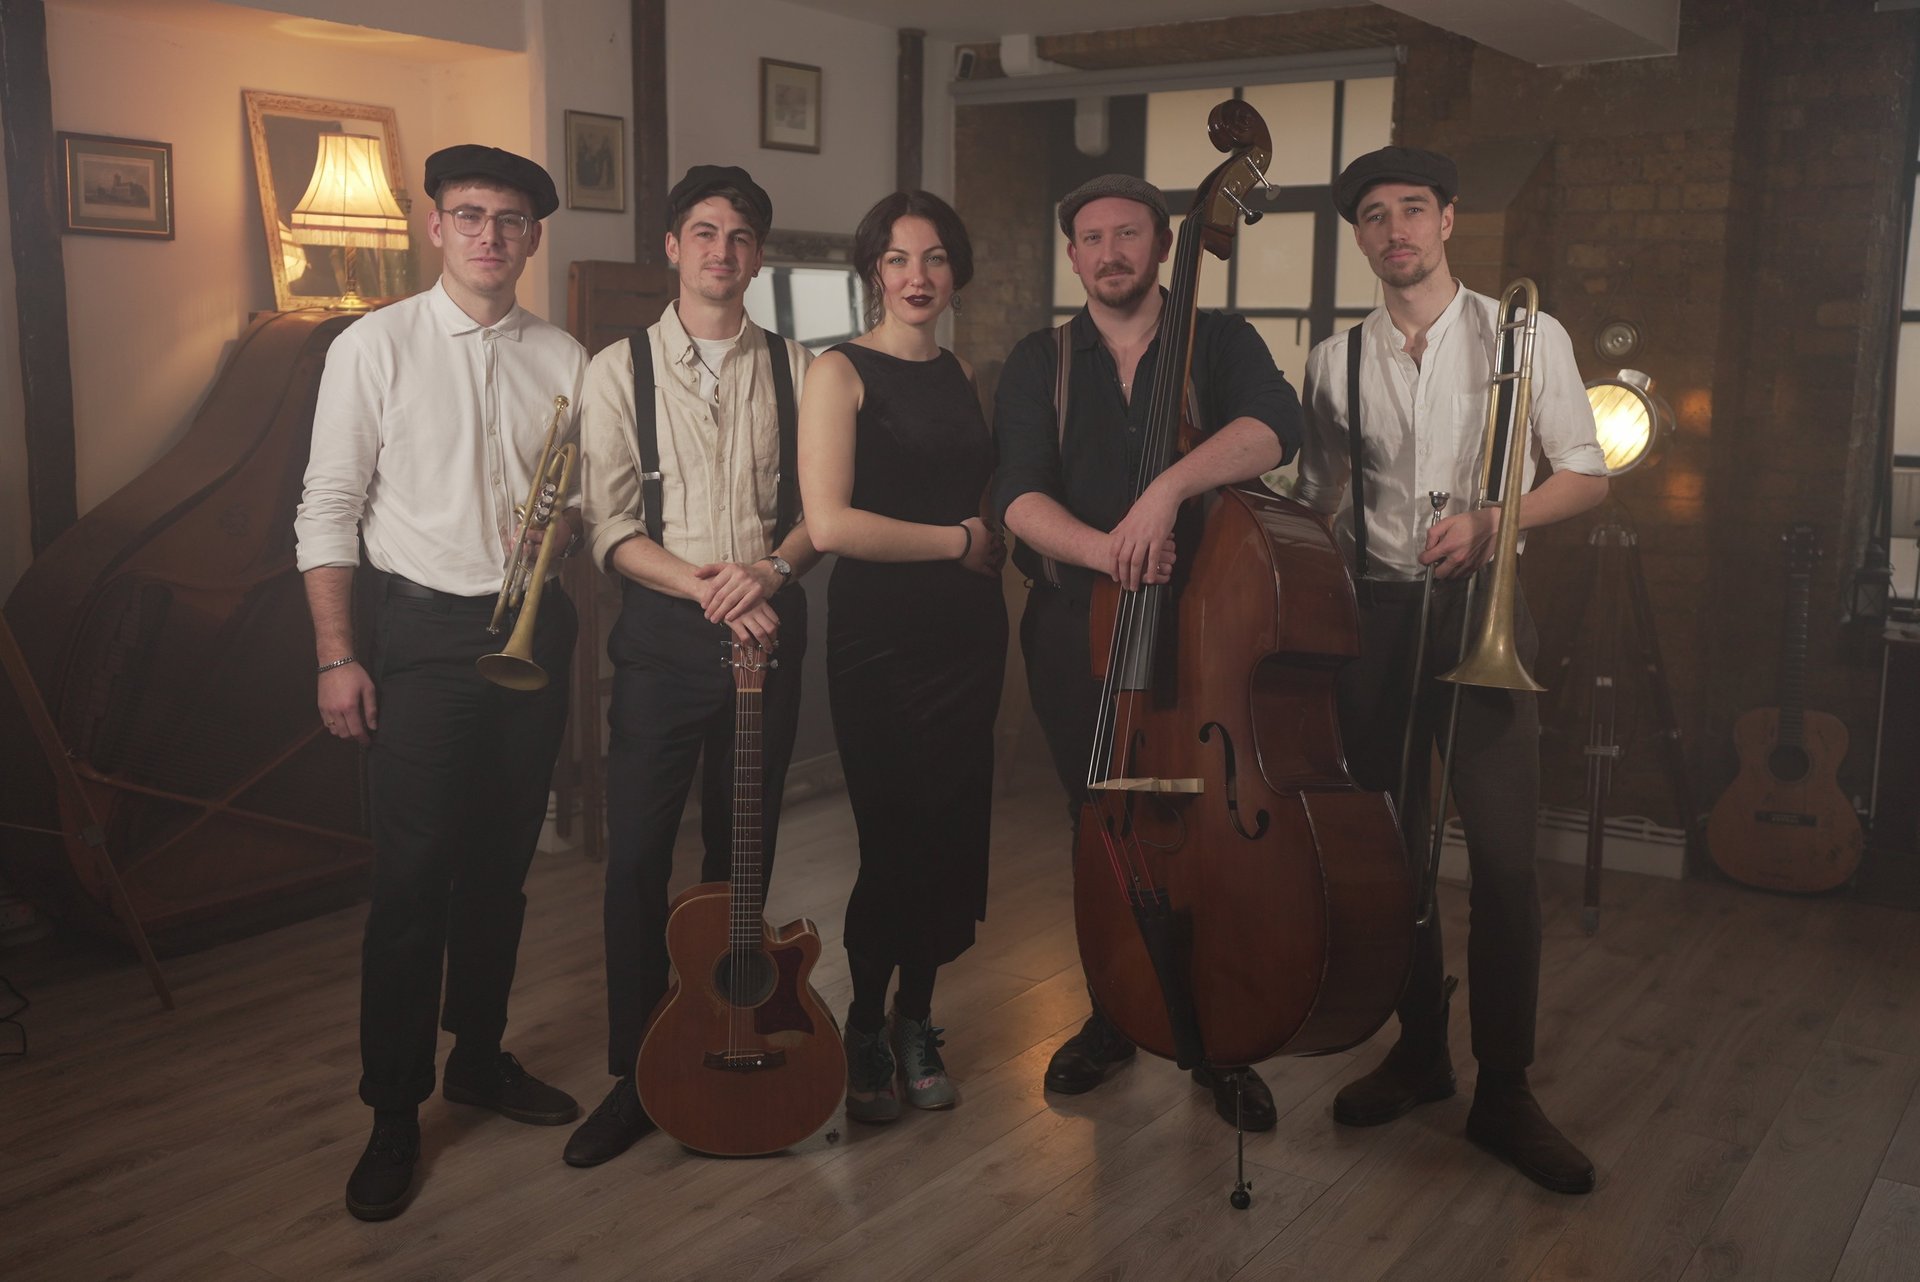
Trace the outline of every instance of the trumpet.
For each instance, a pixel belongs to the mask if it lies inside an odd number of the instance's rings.
[[[530,655],[541,596],[556,547],[548,532],[571,482],[578,448],[570,442],[555,448],[559,427],[570,402],[566,395],[555,396],[553,413],[526,500],[506,564],[503,581],[487,631],[497,637],[510,610],[520,611],[505,649],[481,656],[475,663],[481,676],[507,689],[531,691],[545,688],[550,678]],[[533,534],[540,531],[536,556]]]
[[[1496,318],[1496,348],[1483,443],[1479,506],[1501,504],[1493,557],[1486,568],[1485,607],[1477,636],[1473,636],[1474,605],[1482,574],[1479,570],[1468,580],[1463,608],[1460,663],[1436,679],[1454,684],[1444,735],[1439,801],[1429,833],[1429,858],[1415,922],[1423,927],[1432,919],[1448,809],[1462,686],[1539,692],[1544,689],[1529,673],[1517,652],[1518,500],[1524,476],[1533,357],[1538,311],[1538,288],[1530,278],[1521,277],[1510,284],[1501,296]],[[1420,637],[1415,656],[1414,709],[1419,707],[1420,670],[1425,656],[1427,596],[1423,593]],[[1513,385],[1504,460],[1497,456],[1501,428],[1500,393],[1503,383]],[[1399,799],[1404,806],[1415,712],[1410,710],[1402,754]],[[1448,497],[1437,491],[1430,496],[1436,520]],[[1431,590],[1432,568],[1428,567],[1427,591]]]

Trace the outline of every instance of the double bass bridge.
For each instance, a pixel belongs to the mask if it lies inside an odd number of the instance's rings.
[[[1090,790],[1171,795],[1199,795],[1205,791],[1203,778],[1117,777],[1091,782],[1089,786]]]

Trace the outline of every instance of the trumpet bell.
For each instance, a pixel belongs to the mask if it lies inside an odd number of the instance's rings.
[[[533,660],[511,652],[511,648],[507,651],[483,655],[476,662],[476,667],[483,678],[503,688],[521,691],[535,691],[545,688],[549,682],[548,674]]]

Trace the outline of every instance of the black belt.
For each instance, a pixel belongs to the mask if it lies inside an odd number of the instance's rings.
[[[433,602],[452,607],[472,607],[485,606],[490,608],[497,599],[497,594],[489,594],[482,596],[467,596],[448,593],[419,584],[395,573],[387,573],[386,578],[385,595]]]
[[[1418,602],[1424,590],[1424,579],[1392,580],[1361,578],[1355,580],[1356,598],[1362,606],[1384,606]],[[1436,598],[1449,595],[1464,590],[1466,579],[1456,578],[1448,580],[1434,580],[1434,590]]]

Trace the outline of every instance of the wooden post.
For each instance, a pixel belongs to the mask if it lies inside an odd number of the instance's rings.
[[[896,156],[896,187],[901,190],[919,190],[923,185],[924,83],[925,79],[924,54],[925,32],[919,29],[903,28],[899,30]]]
[[[77,520],[75,449],[66,292],[61,238],[66,190],[53,125],[43,0],[0,0],[0,116],[5,122],[5,156],[23,396],[31,544],[36,555]]]
[[[641,265],[665,266],[664,237],[667,229],[667,198],[671,185],[667,168],[668,128],[666,93],[666,0],[631,0],[631,24],[634,137],[633,169],[635,197],[635,261]]]

